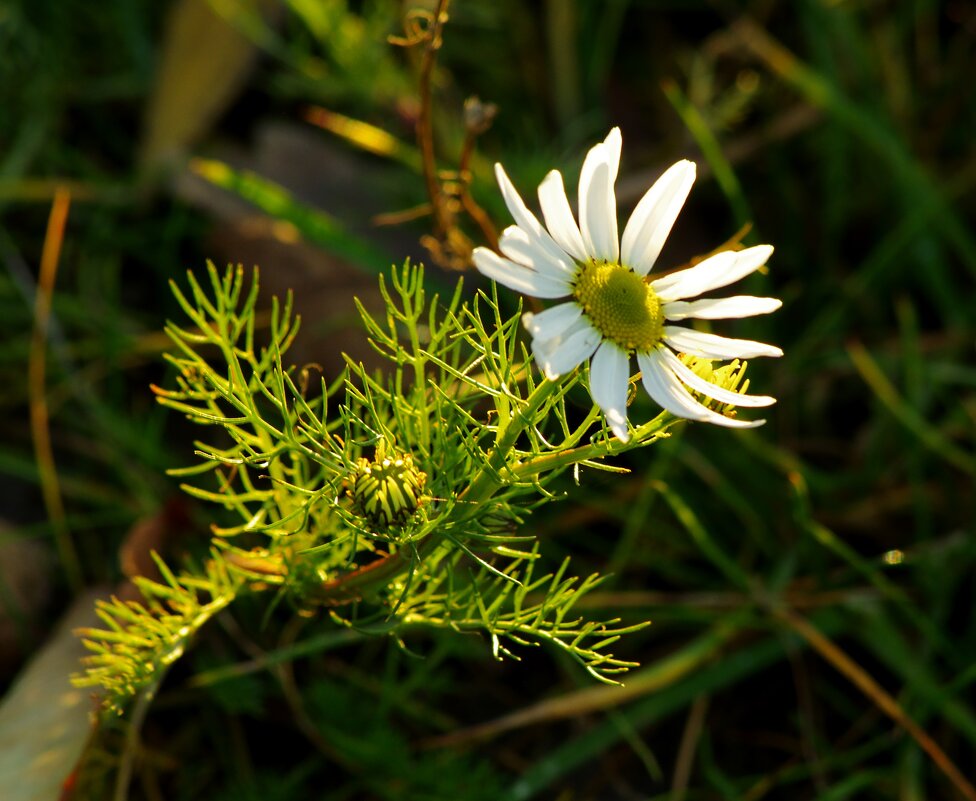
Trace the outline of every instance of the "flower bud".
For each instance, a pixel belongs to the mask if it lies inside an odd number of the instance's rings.
[[[351,499],[356,512],[378,528],[386,529],[392,526],[403,526],[418,509],[423,499],[422,493],[427,479],[426,474],[415,467],[410,454],[400,454],[388,448],[382,439],[377,446],[372,461],[362,458],[357,461],[354,473],[348,484],[347,494]]]

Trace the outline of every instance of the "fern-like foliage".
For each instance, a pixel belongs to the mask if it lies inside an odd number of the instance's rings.
[[[603,579],[596,573],[584,578],[567,575],[570,560],[566,558],[555,572],[535,577],[538,547],[529,553],[511,560],[503,570],[471,569],[464,554],[455,553],[450,569],[440,569],[419,580],[410,599],[402,606],[397,618],[398,624],[444,627],[459,632],[481,631],[489,636],[494,657],[518,658],[510,646],[527,646],[548,643],[567,653],[593,677],[603,682],[614,683],[612,677],[633,667],[637,664],[615,658],[607,649],[622,636],[644,628],[648,622],[622,626],[619,618],[602,621],[589,621],[574,613],[574,608],[583,597],[602,583]]]
[[[176,577],[160,558],[155,559],[164,580],[160,582],[136,577],[135,583],[143,598],[142,602],[115,598],[96,601],[96,613],[106,625],[105,629],[83,628],[78,633],[91,654],[85,658],[87,668],[85,674],[75,678],[75,685],[101,687],[104,708],[120,714],[128,701],[138,693],[153,691],[170,665],[182,656],[189,642],[200,628],[235,599],[243,577],[229,569],[222,559],[211,559],[199,574],[186,573]]]
[[[533,577],[540,545],[523,523],[533,507],[552,498],[552,481],[567,469],[586,466],[609,470],[604,457],[657,441],[674,420],[665,413],[638,430],[627,445],[610,437],[596,408],[580,415],[568,400],[585,376],[579,370],[556,382],[536,380],[520,333],[519,314],[504,316],[495,297],[481,294],[465,302],[460,282],[447,300],[426,296],[422,268],[407,264],[379,282],[386,313],[376,316],[359,307],[370,342],[389,367],[376,373],[353,361],[331,384],[284,359],[299,330],[290,296],[263,315],[257,311],[257,272],[248,287],[243,270],[208,267],[206,286],[189,274],[187,292],[172,286],[189,324],[166,326],[175,348],[167,357],[175,372],[175,388],[153,388],[160,403],[202,427],[194,464],[171,471],[190,495],[215,506],[209,557],[202,568],[175,576],[164,568],[165,583],[139,581],[145,603],[113,601],[99,608],[107,628],[84,634],[94,655],[81,682],[103,687],[108,708],[120,709],[134,693],[152,687],[201,625],[243,593],[268,592],[300,609],[326,605],[339,623],[369,631],[390,633],[423,625],[486,633],[496,656],[509,655],[514,644],[549,643],[569,653],[594,676],[605,681],[631,666],[607,652],[614,639],[640,626],[620,626],[618,621],[588,622],[572,614],[578,599],[600,582],[596,575],[580,580],[568,575],[566,562],[552,575]]]

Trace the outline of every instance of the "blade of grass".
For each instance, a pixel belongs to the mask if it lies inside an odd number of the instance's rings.
[[[361,150],[402,164],[415,172],[420,172],[422,166],[420,152],[383,129],[368,123],[319,106],[311,106],[304,111],[304,118],[310,123],[337,136]]]
[[[290,645],[270,651],[258,658],[243,662],[218,667],[198,673],[186,683],[191,687],[206,687],[264,670],[304,657],[325,652],[362,639],[364,635],[352,630],[340,630],[327,632]]]
[[[859,373],[888,411],[925,446],[939,455],[946,461],[970,475],[976,475],[976,461],[967,453],[945,437],[902,398],[900,394],[887,378],[863,345],[855,341],[847,346],[847,352]]]
[[[842,328],[842,322],[853,306],[872,290],[882,277],[894,282],[900,268],[911,263],[905,260],[904,255],[924,232],[930,228],[941,207],[937,204],[923,200],[912,204],[911,209],[877,244],[860,265],[857,271],[846,278],[843,287],[804,329],[803,335],[790,350],[790,358],[796,363],[804,362],[815,352],[821,351],[824,340],[832,333],[836,335]],[[945,195],[951,202],[969,192],[976,181],[976,159],[971,164],[955,175],[944,188]]]
[[[886,576],[869,560],[861,556],[831,530],[810,519],[804,526],[816,541],[833,552],[874,585],[888,600],[896,605],[930,641],[936,645],[945,653],[951,652],[952,644],[946,637],[938,625],[929,617],[921,612],[905,591]]]
[[[676,652],[630,675],[625,685],[590,687],[531,705],[511,714],[428,741],[425,745],[441,747],[493,737],[507,731],[552,720],[562,719],[611,708],[671,686],[700,669],[721,652],[724,647],[740,632],[745,624],[745,617],[731,615],[708,632]]]
[[[702,734],[710,696],[704,694],[697,697],[691,705],[676,759],[671,788],[671,801],[684,801],[687,794],[695,754]]]
[[[905,713],[895,699],[880,687],[874,679],[826,637],[799,615],[779,604],[760,599],[772,615],[788,625],[833,666],[870,698],[882,711],[905,729],[939,768],[969,801],[976,801],[976,791],[938,744],[912,719]],[[663,492],[675,513],[704,553],[731,581],[748,589],[752,584],[741,568],[721,550],[683,501],[665,488]]]
[[[63,188],[56,191],[50,214],[42,252],[39,278],[35,300],[34,326],[31,340],[28,374],[30,424],[42,493],[46,510],[51,523],[57,550],[70,588],[77,594],[83,587],[82,570],[67,522],[50,435],[46,388],[46,355],[52,300],[61,249],[71,200],[68,190]]]
[[[917,409],[921,415],[926,412],[933,393],[929,391],[931,385],[927,376],[921,346],[921,335],[918,316],[914,306],[905,296],[897,300],[895,308],[900,330],[903,380],[907,402],[910,408]],[[909,481],[911,486],[915,524],[919,539],[930,539],[934,532],[934,510],[925,490],[928,473],[928,458],[923,449],[913,448],[907,455]]]
[[[666,97],[681,119],[690,134],[695,141],[712,170],[721,190],[728,200],[738,225],[743,226],[750,222],[752,214],[740,184],[730,163],[723,153],[721,145],[702,114],[687,98],[674,81],[668,80],[662,82],[662,89]]]
[[[772,615],[801,637],[830,664],[860,690],[883,712],[910,735],[963,796],[969,801],[976,801],[976,789],[934,739],[911,718],[906,714],[896,699],[888,693],[861,667],[825,635],[803,618],[791,610],[781,607],[775,607],[770,610]]]
[[[958,650],[932,619],[921,611],[904,590],[884,575],[873,562],[859,554],[832,531],[814,519],[812,505],[805,467],[792,452],[770,446],[761,439],[745,437],[741,440],[753,453],[774,465],[783,472],[793,493],[793,513],[796,524],[816,541],[836,554],[867,580],[887,599],[894,604],[917,629],[939,648],[943,655],[950,656]]]
[[[714,694],[721,689],[731,687],[782,660],[789,642],[781,638],[768,638],[757,643],[725,654],[723,658],[689,673],[683,679],[647,697],[621,713],[635,730],[639,730],[667,717],[686,707],[703,694]],[[619,729],[609,721],[567,742],[536,762],[513,784],[507,797],[513,801],[525,801],[543,793],[557,780],[612,747],[619,739]],[[836,615],[826,614],[817,619],[826,630],[834,630],[841,621]]]
[[[954,726],[969,742],[971,746],[976,747],[976,717],[968,706],[952,696],[959,692],[947,686],[933,675],[927,653],[920,653],[907,642],[895,626],[884,615],[872,615],[865,618],[865,625],[859,628],[862,641],[876,657],[905,682],[912,697],[922,699],[928,707]]]
[[[579,13],[575,5],[557,0],[548,0],[545,5],[546,38],[553,107],[561,129],[565,129],[577,119],[583,106],[581,94],[580,65],[579,53],[577,52]]]
[[[755,22],[745,17],[739,17],[730,27],[743,44],[772,71],[817,106],[823,108],[850,131],[853,136],[863,141],[890,165],[894,176],[901,184],[905,195],[913,198],[913,203],[930,204],[934,207],[933,221],[954,248],[961,261],[976,276],[976,239],[928,176],[891,130],[860,104],[848,97],[839,89],[802,61]]]
[[[346,259],[375,273],[392,263],[392,259],[378,248],[346,231],[338,221],[324,212],[302,204],[281,186],[250,171],[239,171],[222,162],[198,158],[191,161],[190,169],[204,179],[243,198],[273,218],[291,223],[300,234],[309,240]]]
[[[747,593],[754,589],[754,584],[749,575],[730,557],[721,549],[698,519],[688,504],[664,482],[655,482],[655,484],[679,521],[685,528],[701,551],[719,570],[730,582]]]

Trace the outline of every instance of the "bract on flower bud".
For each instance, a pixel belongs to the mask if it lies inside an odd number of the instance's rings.
[[[357,461],[354,473],[348,484],[347,492],[357,513],[377,527],[384,529],[405,524],[418,509],[423,499],[423,491],[427,477],[424,472],[415,467],[410,454],[402,454],[387,448],[385,442],[381,441],[377,446],[372,460],[361,458]]]

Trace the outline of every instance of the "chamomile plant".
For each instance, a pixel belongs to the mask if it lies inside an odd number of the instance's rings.
[[[543,644],[567,653],[596,680],[613,683],[634,664],[612,655],[616,639],[647,624],[623,625],[619,619],[589,620],[577,610],[580,599],[601,583],[600,575],[574,576],[568,559],[552,571],[539,569],[544,545],[528,520],[534,508],[562,495],[556,479],[581,468],[620,470],[612,456],[656,443],[685,418],[736,425],[734,404],[765,405],[773,399],[745,396],[744,363],[713,368],[708,355],[736,355],[705,334],[675,333],[665,320],[724,311],[729,306],[697,307],[680,299],[730,281],[769,253],[744,250],[649,284],[643,280],[691,182],[682,167],[637,208],[638,231],[624,238],[623,258],[639,251],[639,260],[624,266],[607,216],[619,149],[612,134],[581,182],[581,230],[550,180],[543,202],[551,237],[522,203],[500,170],[503,191],[519,225],[501,237],[502,257],[482,249],[474,253],[478,269],[505,284],[541,297],[571,296],[572,301],[536,315],[504,314],[517,300],[500,303],[496,284],[467,298],[460,280],[450,297],[427,296],[422,267],[406,264],[379,281],[385,308],[378,316],[358,307],[369,339],[386,366],[376,372],[347,358],[345,371],[330,383],[287,358],[300,327],[289,298],[273,302],[268,329],[260,337],[256,317],[258,274],[209,266],[204,283],[189,273],[186,289],[172,288],[189,322],[168,325],[175,386],[154,389],[160,403],[201,427],[193,464],[172,471],[189,495],[216,508],[205,559],[177,570],[158,560],[161,580],[137,579],[143,601],[111,600],[98,608],[106,627],[83,632],[91,656],[78,684],[99,686],[105,708],[120,712],[134,696],[149,697],[201,627],[246,594],[330,617],[336,627],[402,640],[414,629],[426,627],[481,633],[495,657],[515,656],[528,644]],[[666,409],[648,422],[629,427],[626,415],[630,338],[649,391]],[[769,311],[770,301],[755,301],[746,312]],[[590,369],[579,366],[595,352]],[[579,405],[589,392],[596,403]]]
[[[745,296],[688,300],[735,282],[764,266],[774,250],[769,245],[719,252],[688,268],[651,280],[651,272],[694,182],[696,170],[692,162],[678,161],[653,184],[638,203],[619,238],[614,186],[619,168],[622,139],[619,128],[613,128],[605,140],[589,150],[582,167],[578,190],[579,225],[573,217],[559,171],[551,170],[537,190],[546,226],[527,208],[500,164],[496,166],[497,181],[516,224],[503,231],[499,244],[502,256],[482,247],[474,250],[474,262],[481,272],[512,289],[540,298],[568,299],[538,314],[527,313],[522,320],[533,338],[531,347],[545,375],[554,380],[590,358],[590,390],[615,434],[624,441],[629,437],[626,412],[631,356],[636,356],[646,391],[661,406],[680,417],[724,426],[746,428],[761,425],[764,420],[744,420],[716,413],[691,396],[690,389],[716,400],[744,407],[765,407],[775,403],[774,397],[733,394],[693,372],[679,357],[681,353],[715,360],[783,355],[778,347],[748,340],[730,339],[672,324],[687,319],[726,319],[770,313],[782,306],[776,298]]]

